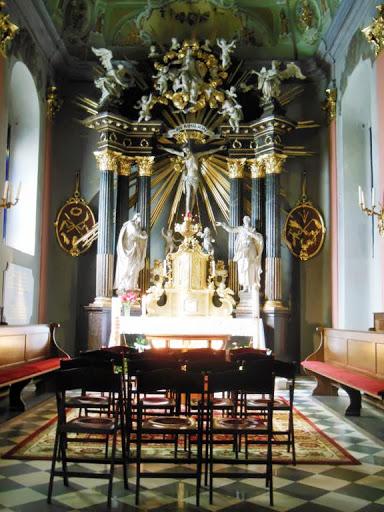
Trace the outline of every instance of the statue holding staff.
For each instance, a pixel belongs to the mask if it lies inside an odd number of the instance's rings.
[[[140,213],[136,213],[132,219],[124,223],[120,231],[116,250],[117,258],[114,287],[118,292],[137,289],[139,273],[145,266],[145,261],[148,235],[145,231],[141,229],[141,217]]]
[[[219,221],[215,224],[222,227],[229,233],[233,233],[237,235],[235,241],[235,252],[233,260],[237,262],[238,278],[242,291],[249,292],[253,287],[260,288],[260,278],[262,270],[261,265],[261,259],[264,246],[263,236],[252,227],[249,216],[244,216],[243,221],[243,225],[232,227]]]

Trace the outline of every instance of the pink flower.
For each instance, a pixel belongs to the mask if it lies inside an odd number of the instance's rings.
[[[133,304],[138,303],[140,299],[139,295],[135,292],[127,292],[119,296],[122,303],[126,303]]]

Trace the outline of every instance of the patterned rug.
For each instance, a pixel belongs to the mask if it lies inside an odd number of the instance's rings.
[[[351,454],[318,428],[315,424],[295,408],[294,415],[296,450],[296,459],[298,464],[328,464],[333,465],[360,464]],[[23,439],[15,446],[1,456],[5,459],[32,460],[49,460],[52,455],[56,424],[56,417],[52,417],[32,433]],[[93,443],[73,442],[69,443],[68,457],[104,456],[104,443]],[[285,445],[273,445],[273,463],[282,464],[292,464],[292,458]],[[166,445],[152,443],[145,448],[143,453],[149,457],[165,455],[166,451],[174,449],[172,444]],[[274,412],[274,430],[281,430],[286,429],[287,421],[287,414],[283,412]],[[250,445],[250,457],[255,458],[264,448],[258,445]],[[218,445],[218,450],[224,458],[230,453],[231,449],[228,445]],[[180,456],[182,460],[183,453],[181,449]]]

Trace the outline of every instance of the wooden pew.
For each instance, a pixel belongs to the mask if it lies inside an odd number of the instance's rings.
[[[53,323],[48,325],[44,324],[24,326],[0,326],[0,398],[4,398],[9,392],[9,410],[25,411],[25,405],[21,398],[21,392],[31,379],[35,380],[37,384],[41,384],[48,375],[59,368],[61,359],[70,357],[57,345],[55,338],[55,329],[60,325]]]
[[[301,364],[307,373],[316,377],[317,385],[312,395],[337,395],[337,386],[341,387],[349,394],[350,404],[346,410],[345,415],[350,416],[359,416],[361,409],[361,392],[381,402],[384,398],[384,333],[368,332],[326,328],[318,328],[321,340],[320,344],[316,351],[306,358]]]

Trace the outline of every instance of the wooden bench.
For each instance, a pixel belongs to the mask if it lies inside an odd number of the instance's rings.
[[[55,329],[60,325],[53,323],[48,325],[10,326],[0,326],[0,397],[4,398],[9,392],[9,410],[25,411],[25,405],[20,396],[23,389],[33,378],[39,386],[37,390],[41,389],[45,378],[52,372],[60,367],[60,359],[70,357],[57,346],[55,339]]]
[[[341,387],[349,394],[350,404],[345,412],[345,416],[359,416],[361,409],[361,392],[377,400],[384,400],[384,333],[354,331],[326,328],[320,328],[316,330],[320,333],[321,341],[317,350],[309,356],[301,364],[308,374],[316,376],[317,385],[312,395],[337,395],[337,386]]]

